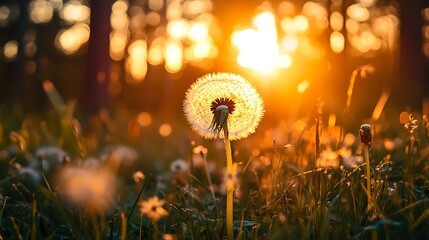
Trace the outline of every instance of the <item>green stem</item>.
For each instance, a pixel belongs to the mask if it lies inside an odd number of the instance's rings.
[[[228,128],[226,124],[225,123],[223,130],[224,130],[225,142],[226,161],[227,173],[227,189],[226,210],[226,219],[227,235],[227,239],[229,240],[233,240],[234,238],[233,223],[233,190],[234,192],[233,185],[233,168],[232,159],[231,144],[228,135]]]
[[[364,151],[364,155],[366,166],[366,174],[367,182],[368,200],[368,205],[370,204],[371,190],[371,186],[370,169],[369,152],[369,147],[365,145],[363,151]]]
[[[367,193],[368,201],[368,205],[367,209],[370,210],[370,207],[374,207],[376,206],[372,206],[371,199],[371,185],[370,170],[369,151],[369,147],[366,145],[364,145],[364,156],[366,164],[366,169],[367,187],[368,195]],[[373,240],[377,240],[377,232],[376,230],[372,230],[371,233],[371,239]]]

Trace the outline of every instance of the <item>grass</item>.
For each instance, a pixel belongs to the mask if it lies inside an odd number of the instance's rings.
[[[209,147],[209,153],[192,153],[196,143],[190,143],[183,152],[190,152],[189,156],[184,157],[188,169],[170,169],[166,160],[154,157],[142,158],[138,154],[148,150],[139,148],[137,144],[110,131],[121,127],[121,122],[98,120],[101,126],[91,133],[78,131],[79,124],[67,110],[56,94],[52,85],[45,84],[58,112],[56,117],[43,121],[24,118],[20,127],[9,127],[15,124],[10,116],[3,115],[0,122],[1,127],[0,234],[0,239],[225,239],[227,234],[225,210],[226,183],[227,175],[224,165],[224,155]],[[367,166],[363,160],[363,147],[357,136],[361,123],[357,123],[354,133],[338,135],[334,128],[322,124],[323,111],[319,109],[311,114],[305,128],[300,130],[284,130],[284,136],[298,136],[280,144],[275,139],[271,147],[258,149],[254,146],[248,146],[252,151],[245,154],[234,154],[235,170],[234,177],[234,234],[237,239],[429,239],[429,161],[428,126],[426,117],[410,117],[404,128],[397,130],[399,136],[394,136],[381,127],[386,122],[374,122],[373,148],[369,149],[371,190],[367,186]],[[168,216],[156,219],[140,214],[140,203],[156,195],[167,203],[161,207],[168,211]],[[74,185],[61,178],[82,168],[98,170],[89,174],[90,181],[78,186],[77,191],[71,191]],[[53,145],[59,151],[49,152],[41,157],[51,164],[45,168],[42,160],[37,160],[36,151]],[[134,181],[131,176],[138,171],[142,171],[146,177],[140,181]],[[100,169],[111,178],[93,179]],[[106,134],[116,143],[113,148],[104,143]],[[58,157],[64,150],[69,154],[70,162]],[[52,161],[61,163],[53,167]],[[347,140],[354,136],[354,141]],[[373,197],[368,198],[369,191]]]

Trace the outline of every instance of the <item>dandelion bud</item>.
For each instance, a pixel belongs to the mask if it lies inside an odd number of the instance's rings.
[[[360,128],[359,133],[361,140],[361,142],[370,148],[371,148],[372,137],[371,130],[371,126],[368,124],[362,124]]]

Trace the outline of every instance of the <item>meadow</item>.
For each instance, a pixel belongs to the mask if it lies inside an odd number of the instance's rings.
[[[254,137],[236,135],[230,130],[232,150],[232,164],[226,168],[224,146],[228,138],[222,122],[209,127],[214,131],[209,141],[193,140],[187,137],[192,127],[181,128],[182,155],[167,154],[167,158],[154,153],[173,148],[165,138],[147,130],[144,116],[100,111],[100,115],[87,119],[78,119],[73,111],[73,107],[64,103],[52,83],[44,82],[44,89],[52,104],[52,110],[42,117],[33,117],[2,111],[0,117],[0,239],[233,239],[227,231],[231,227],[235,239],[429,239],[429,122],[425,113],[404,111],[393,118],[382,118],[383,107],[368,122],[354,123],[356,128],[349,130],[333,121],[324,111],[322,102],[316,103],[313,109],[304,109],[308,113],[306,119],[292,119],[287,123],[272,127],[265,135],[258,134]],[[363,77],[369,68],[358,68],[353,72],[347,94],[348,100],[344,105],[346,118],[349,111],[355,77]],[[232,227],[227,221],[227,192],[232,182],[233,196]],[[217,121],[233,121],[234,112],[230,111],[230,118],[223,119],[221,115]],[[273,132],[279,133],[285,138],[275,139]],[[259,143],[267,139],[271,143],[262,147]],[[169,135],[167,127],[159,133]],[[184,114],[195,114],[190,109]],[[260,131],[254,125],[252,131]]]

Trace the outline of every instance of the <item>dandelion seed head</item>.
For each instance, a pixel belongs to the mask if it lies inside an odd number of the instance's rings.
[[[191,85],[186,94],[183,107],[185,115],[193,130],[203,137],[209,139],[224,138],[223,131],[217,132],[210,128],[214,113],[219,106],[223,105],[228,107],[227,110],[229,114],[227,120],[229,136],[230,141],[244,138],[253,133],[254,133],[264,113],[264,109],[263,102],[259,94],[253,86],[245,79],[239,75],[228,73],[214,73],[207,74],[197,79],[195,83]]]
[[[175,161],[171,162],[170,166],[170,170],[173,172],[186,172],[188,169],[188,164],[185,160],[181,159],[176,159]]]

